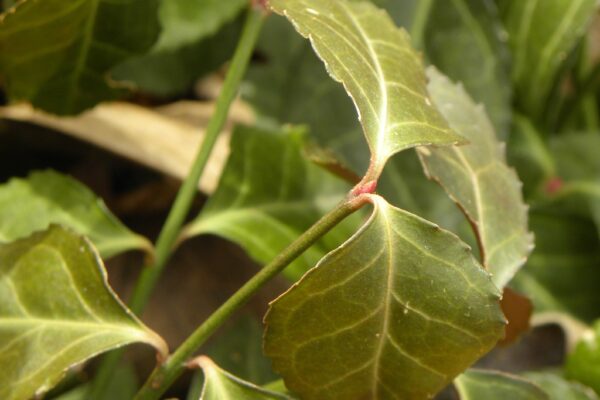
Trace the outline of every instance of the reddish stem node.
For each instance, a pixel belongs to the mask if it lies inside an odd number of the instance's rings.
[[[252,6],[256,9],[259,9],[262,10],[265,14],[268,10],[268,0],[251,0],[251,2]]]
[[[564,181],[559,177],[552,177],[546,182],[545,186],[545,190],[547,194],[552,195],[557,193],[563,187],[564,183]]]
[[[373,180],[358,184],[352,191],[353,196],[359,196],[363,194],[371,194],[375,193],[377,186],[377,182],[376,180]]]

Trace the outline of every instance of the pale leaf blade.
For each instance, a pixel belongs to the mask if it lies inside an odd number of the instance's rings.
[[[15,178],[0,186],[0,243],[5,243],[28,236],[35,231],[46,229],[51,224],[61,224],[67,226],[81,234],[88,236],[103,257],[107,258],[128,250],[139,249],[152,252],[152,246],[147,239],[134,233],[124,226],[88,188],[70,177],[49,170],[31,173],[26,179]]]
[[[420,56],[410,47],[410,39],[404,30],[397,28],[386,13],[368,2],[351,2],[344,0],[270,0],[270,6],[274,11],[289,18],[299,33],[310,40],[314,49],[325,64],[332,78],[342,83],[356,106],[371,153],[374,170],[379,174],[389,156],[404,149],[420,145],[431,144],[444,145],[462,142],[462,138],[449,129],[445,121],[433,106],[427,93],[425,77]]]
[[[188,366],[197,366],[201,368],[204,374],[204,383],[199,400],[292,400],[286,395],[265,389],[243,380],[218,367],[211,359],[205,356],[200,356],[192,361]]]
[[[140,322],[118,299],[108,285],[104,268],[96,252],[87,240],[57,225],[53,225],[47,230],[9,244],[0,245],[0,343],[0,397],[9,400],[24,400],[46,391],[56,384],[66,369],[102,352],[132,343],[141,342],[154,346],[164,358],[167,351],[164,341]]]
[[[474,259],[469,248],[454,235],[423,219],[391,206],[378,196],[372,196],[375,209],[370,219],[351,239],[329,254],[298,283],[272,303],[266,318],[265,352],[273,361],[274,370],[282,375],[288,388],[305,399],[356,398],[429,398],[440,390],[462,371],[493,347],[503,332],[504,320],[498,304],[499,294],[488,275]]]
[[[494,371],[474,370],[468,370],[457,378],[454,383],[461,400],[478,400],[482,399],[491,400],[502,400],[506,399],[517,400],[550,400],[547,394],[539,387],[533,383],[517,376]]]
[[[452,199],[460,206],[475,228],[483,258],[483,263],[490,272],[496,285],[502,289],[525,262],[533,246],[533,236],[528,232],[527,209],[521,193],[522,185],[514,171],[507,166],[503,146],[496,138],[493,128],[481,106],[477,106],[460,86],[454,84],[432,67],[427,73],[430,79],[429,88],[435,103],[449,122],[450,126],[469,140],[469,144],[448,148],[420,148],[419,153],[428,176],[441,184]]]
[[[210,117],[214,112],[215,106],[213,102],[193,101],[178,101],[155,109],[151,109],[130,103],[120,102],[112,102],[101,104],[79,116],[66,118],[57,117],[34,109],[27,105],[17,105],[6,107],[0,107],[0,116],[6,119],[39,125],[90,143],[179,180],[183,181],[190,170],[197,149],[204,136],[204,130]],[[214,191],[229,151],[228,146],[232,125],[239,123],[251,123],[254,119],[250,110],[245,104],[237,101],[232,104],[229,112],[227,124],[219,137],[199,185],[200,190],[206,193]]]
[[[57,114],[75,114],[93,106],[102,101],[117,98],[121,93],[107,77],[111,68],[132,56],[147,51],[156,39],[160,29],[157,14],[159,0],[75,0],[66,2],[62,0],[45,0],[41,1],[21,1],[11,10],[0,17],[0,72],[6,83],[8,94],[11,100],[26,100],[43,109]]]

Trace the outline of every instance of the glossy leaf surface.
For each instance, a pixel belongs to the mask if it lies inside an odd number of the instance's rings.
[[[459,394],[461,400],[503,400],[507,399],[514,400],[550,400],[550,397],[539,387],[533,383],[517,376],[499,372],[479,370],[468,370],[457,378],[454,382],[455,387]]]
[[[296,129],[286,132],[265,131],[252,128],[238,127],[233,136],[231,144],[232,154],[224,171],[218,188],[195,221],[187,227],[186,236],[208,233],[220,235],[240,244],[256,260],[263,263],[269,262],[284,248],[339,202],[351,187],[305,159],[302,154],[302,132]],[[345,228],[343,223],[292,263],[286,270],[287,276],[295,280],[316,263],[324,254],[347,238],[352,231]]]
[[[558,73],[567,57],[584,33],[592,17],[596,4],[596,0],[533,0],[529,1],[515,0],[500,0],[500,4],[513,56],[512,78],[516,86],[518,102],[526,112],[534,117],[539,117],[545,106]]]
[[[265,352],[272,360],[275,371],[282,375],[289,389],[304,399],[421,398],[431,397],[494,345],[503,332],[504,320],[498,305],[499,294],[488,275],[475,260],[468,247],[454,235],[423,219],[391,206],[378,196],[371,196],[375,209],[367,223],[349,240],[327,256],[287,292],[273,302],[266,317]]]
[[[242,380],[220,368],[207,357],[201,356],[194,360],[191,364],[201,367],[204,374],[204,385],[200,396],[200,400],[289,400],[291,398],[283,394],[264,389],[249,382]]]
[[[533,245],[533,236],[528,232],[527,219],[527,209],[523,201],[521,190],[522,185],[514,171],[507,166],[503,147],[496,138],[494,130],[483,109],[475,104],[461,87],[452,83],[444,76],[434,69],[428,69],[430,82],[428,86],[435,103],[447,120],[451,127],[469,140],[470,144],[448,148],[420,148],[419,153],[428,175],[442,185],[450,196],[465,213],[475,228],[483,258],[483,263],[493,276],[494,283],[501,288],[506,285],[525,261]]]
[[[66,369],[102,352],[135,342],[141,342],[154,345],[164,358],[167,351],[165,342],[146,327],[127,310],[108,286],[104,268],[97,254],[87,240],[61,227],[54,225],[47,230],[8,244],[0,245],[0,341],[2,345],[0,352],[0,398],[8,400],[25,400],[46,391],[56,384]]]
[[[432,65],[434,65],[451,79],[464,84],[466,90],[475,101],[483,103],[490,118],[499,136],[503,139],[507,137],[511,121],[511,83],[509,71],[510,57],[508,46],[502,35],[502,26],[495,3],[487,0],[450,0],[446,1],[433,1],[425,31],[425,51]]]
[[[0,243],[11,241],[28,236],[35,231],[46,229],[51,224],[62,224],[90,238],[102,256],[106,258],[128,250],[137,249],[151,250],[151,245],[147,239],[135,234],[125,227],[88,188],[71,178],[52,171],[33,172],[27,179],[14,178],[4,185],[0,185]]]
[[[396,27],[390,17],[385,12],[366,2],[356,2],[329,0],[271,0],[270,5],[275,12],[285,15],[302,35],[309,38],[316,52],[324,62],[332,78],[341,82],[355,103],[372,156],[374,174],[378,175],[389,157],[399,151],[419,145],[432,144],[442,145],[462,142],[462,138],[450,130],[444,120],[433,106],[427,94],[425,78],[420,58],[410,45],[410,40],[405,31]]]
[[[117,98],[121,93],[106,77],[113,67],[134,55],[146,51],[155,41],[160,30],[157,16],[158,0],[74,0],[70,1],[56,0],[20,1],[16,8],[0,17],[0,73],[6,82],[8,94],[12,100],[26,100],[43,109],[57,114],[76,114],[102,101]]]

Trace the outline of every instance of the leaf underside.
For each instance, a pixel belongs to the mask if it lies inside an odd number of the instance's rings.
[[[165,356],[167,351],[165,343],[126,309],[108,286],[104,269],[96,253],[87,240],[57,225],[53,225],[47,230],[9,244],[0,245],[0,344],[0,398],[8,400],[26,400],[49,389],[56,384],[66,369],[102,352],[135,342],[151,344]]]
[[[498,305],[499,295],[489,276],[474,259],[468,247],[452,234],[418,217],[391,206],[378,196],[372,196],[375,208],[371,218],[350,240],[328,255],[298,283],[272,303],[266,318],[265,353],[273,360],[274,370],[282,375],[288,388],[305,399],[381,399],[385,398],[420,399],[431,397],[494,345],[503,332],[504,320]]]
[[[469,140],[469,144],[446,148],[419,148],[419,155],[428,176],[441,184],[449,195],[460,207],[472,223],[476,231],[483,256],[483,263],[493,276],[494,283],[502,289],[524,263],[533,247],[533,236],[528,231],[527,210],[521,192],[522,184],[514,171],[507,166],[503,146],[496,139],[494,130],[482,107],[475,105],[462,87],[454,84],[434,69],[430,68],[427,73],[430,81],[428,88],[436,105],[448,121],[451,127]]]
[[[270,0],[270,6],[274,11],[287,17],[301,35],[310,39],[314,49],[325,64],[332,78],[342,83],[355,104],[371,153],[376,173],[380,173],[387,159],[392,155],[406,148],[427,144],[448,145],[462,142],[462,138],[451,131],[428,97],[421,58],[410,46],[410,39],[404,30],[397,28],[386,13],[367,2],[351,2],[344,0]]]

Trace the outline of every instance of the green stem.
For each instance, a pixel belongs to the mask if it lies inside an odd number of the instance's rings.
[[[219,97],[217,101],[215,111],[207,127],[205,136],[190,172],[179,191],[170,213],[157,241],[156,248],[156,260],[153,267],[145,269],[137,283],[130,306],[133,312],[139,314],[144,308],[155,285],[171,254],[172,248],[180,233],[181,227],[189,211],[193,199],[197,191],[197,186],[213,148],[226,120],[230,106],[237,94],[238,88],[246,70],[263,22],[264,14],[262,10],[252,8],[247,17],[242,35],[238,44]]]
[[[425,31],[426,27],[434,0],[419,0],[417,8],[415,12],[413,22],[411,26],[410,33],[412,40],[413,46],[418,49],[423,49]]]
[[[134,400],[151,400],[158,399],[183,371],[186,367],[185,363],[191,358],[194,353],[210,336],[220,326],[237,310],[247,302],[262,286],[274,277],[320,238],[345,218],[360,208],[368,201],[368,196],[360,195],[346,200],[318,221],[278,255],[275,259],[261,270],[247,282],[223,304],[201,325],[193,332],[166,362],[156,368],[136,396]]]
[[[130,304],[130,309],[139,316],[149,300],[150,296],[168,261],[197,191],[198,184],[213,148],[226,120],[231,104],[235,98],[240,84],[248,65],[266,14],[261,7],[252,6],[249,11],[240,40],[238,43],[219,97],[217,101],[215,111],[206,129],[205,137],[200,146],[194,162],[189,173],[179,191],[165,223],[157,239],[155,257],[152,266],[144,268],[138,280]],[[106,357],[100,366],[92,387],[92,394],[90,398],[97,399],[112,376],[113,372],[124,350],[117,350]]]

